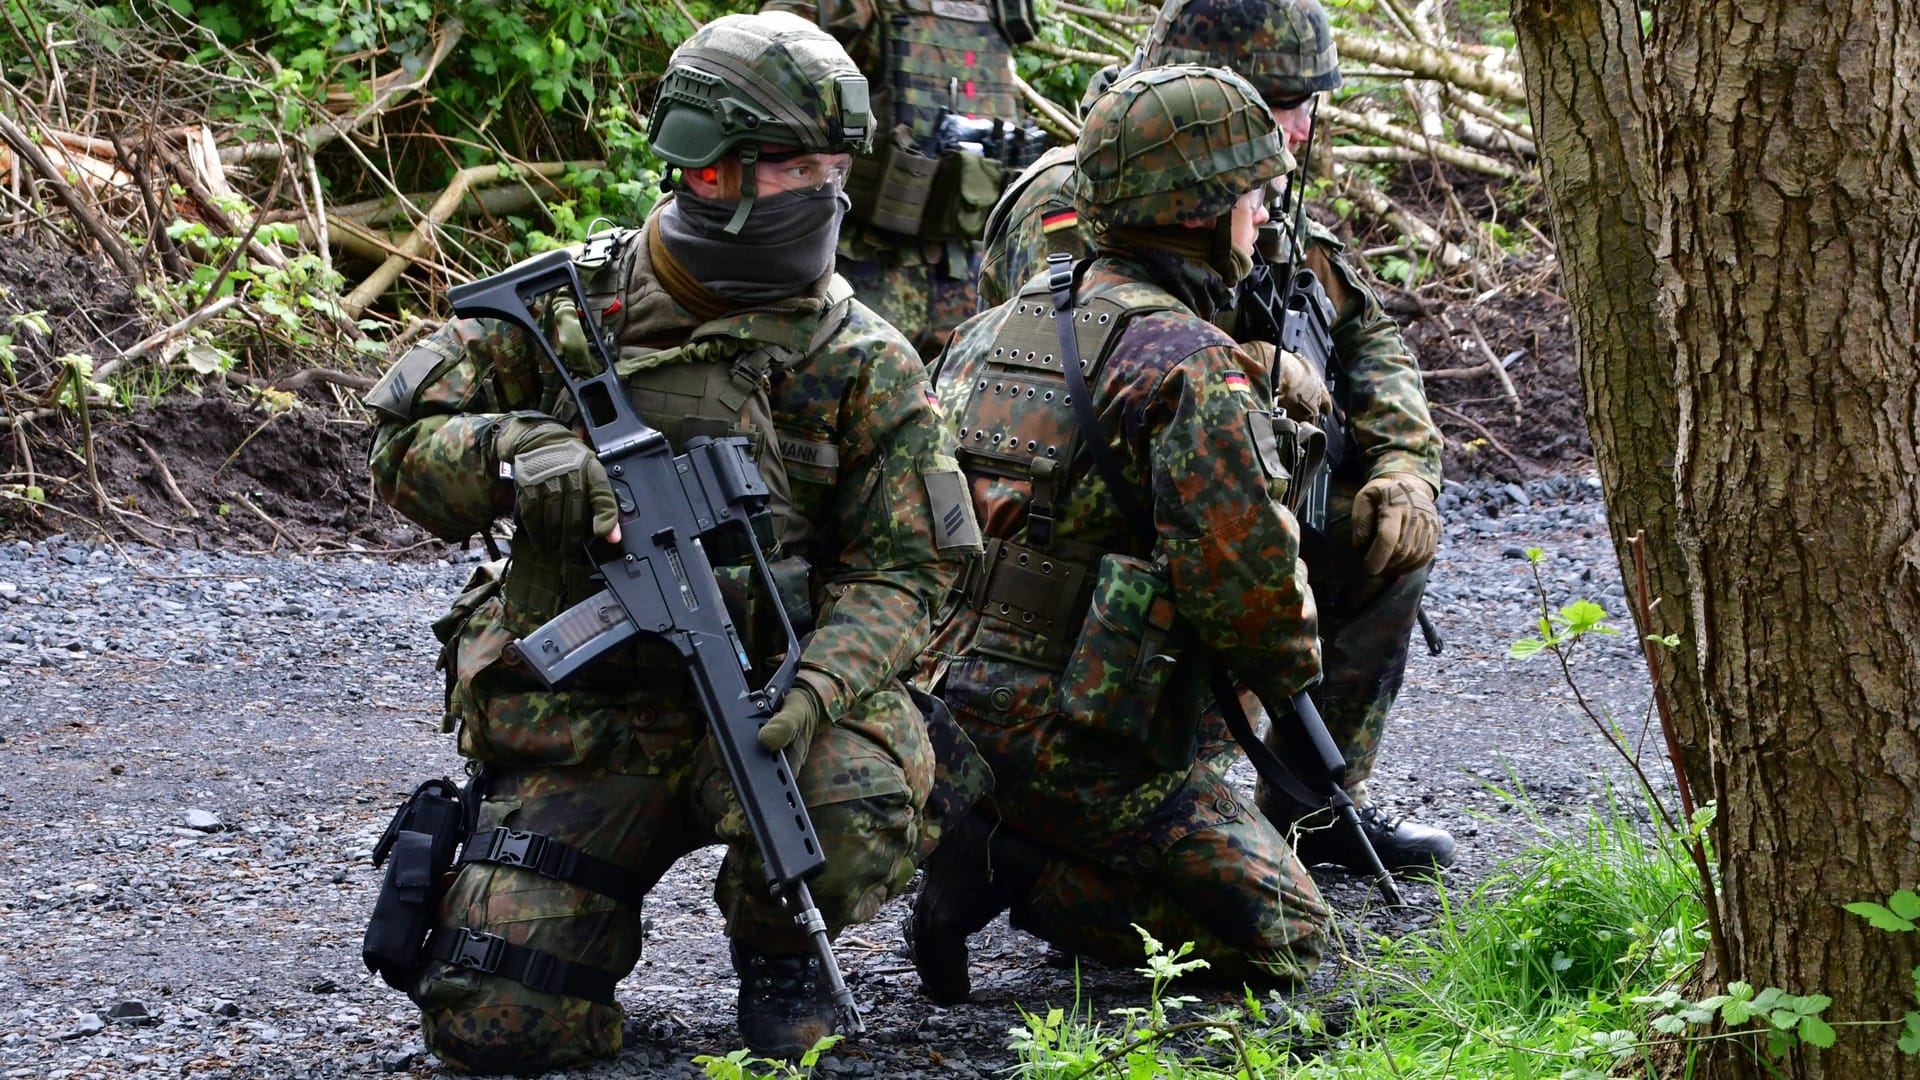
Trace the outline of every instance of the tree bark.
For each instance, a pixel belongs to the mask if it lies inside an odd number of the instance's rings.
[[[1645,127],[1646,107],[1638,14],[1633,0],[1512,0],[1512,17],[1524,68],[1543,181],[1549,194],[1564,293],[1573,312],[1588,419],[1616,552],[1623,566],[1633,566],[1628,540],[1644,530],[1652,598],[1659,602],[1640,634],[1677,635],[1680,649],[1660,669],[1661,688],[1670,708],[1691,789],[1702,802],[1713,797],[1694,638],[1687,618],[1685,565],[1676,541],[1673,474],[1677,419],[1673,353],[1659,309],[1659,281],[1653,248],[1657,216]]]
[[[1708,736],[1723,794],[1716,828],[1734,968],[1748,982],[1834,997],[1831,1020],[1884,1019],[1911,1009],[1917,935],[1879,932],[1839,907],[1920,883],[1920,363],[1920,3],[1915,0],[1775,0],[1739,5],[1682,0],[1657,6],[1646,64],[1662,307],[1673,338],[1677,375],[1676,497]],[[1844,1027],[1833,1050],[1796,1052],[1784,1068],[1795,1079],[1920,1078],[1920,1060],[1895,1050],[1896,1029]]]

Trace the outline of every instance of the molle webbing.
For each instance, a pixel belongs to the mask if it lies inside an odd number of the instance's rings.
[[[887,27],[893,36],[887,56],[890,62],[893,121],[909,121],[914,139],[923,140],[932,134],[943,110],[951,106],[956,113],[1019,121],[1018,97],[1009,72],[1010,47],[992,20],[988,4],[963,0],[902,0]]]
[[[1047,658],[1062,662],[1071,648],[1090,598],[1094,568],[1103,552],[1092,545],[1055,541],[1054,550],[1043,551],[998,539],[988,539],[981,569],[974,574],[966,598],[967,605],[989,620],[995,620],[1016,631],[1047,639]]]
[[[425,955],[454,967],[512,979],[536,990],[611,1005],[615,1000],[615,990],[621,975],[588,965],[567,961],[544,951],[508,942],[498,935],[475,932],[465,927],[435,929],[427,936]]]

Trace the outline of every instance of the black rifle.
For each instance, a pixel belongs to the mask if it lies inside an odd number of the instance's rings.
[[[725,531],[751,558],[768,596],[780,595],[751,522],[768,504],[769,493],[749,454],[747,437],[690,438],[680,454],[635,412],[591,318],[572,255],[563,250],[536,257],[498,275],[453,288],[448,295],[457,316],[498,319],[517,328],[543,351],[577,402],[587,441],[603,464],[620,508],[620,541],[592,547],[605,590],[563,612],[515,644],[521,656],[549,687],[555,687],[640,634],[657,635],[684,658],[716,745],[764,863],[771,892],[791,908],[822,960],[843,1031],[863,1034],[864,1022],[844,980],[807,882],[826,862],[785,756],[763,749],[756,736],[792,684],[800,648],[783,610],[778,615],[787,640],[784,658],[762,688],[749,685],[751,663],[728,611],[702,538]],[[536,323],[528,300],[569,289],[592,349],[596,373],[583,377],[571,370]]]

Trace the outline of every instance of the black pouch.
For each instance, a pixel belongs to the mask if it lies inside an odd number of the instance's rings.
[[[397,990],[412,992],[425,963],[424,946],[460,846],[471,828],[461,788],[445,778],[438,778],[422,783],[397,811],[371,857],[375,869],[385,865],[386,872],[363,939],[362,955],[366,966]]]

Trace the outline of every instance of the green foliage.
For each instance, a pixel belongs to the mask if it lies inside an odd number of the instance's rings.
[[[737,1049],[723,1056],[701,1055],[692,1059],[710,1080],[798,1080],[809,1075],[822,1056],[843,1038],[839,1035],[831,1035],[821,1039],[801,1057],[797,1063],[757,1057],[746,1049]]]

